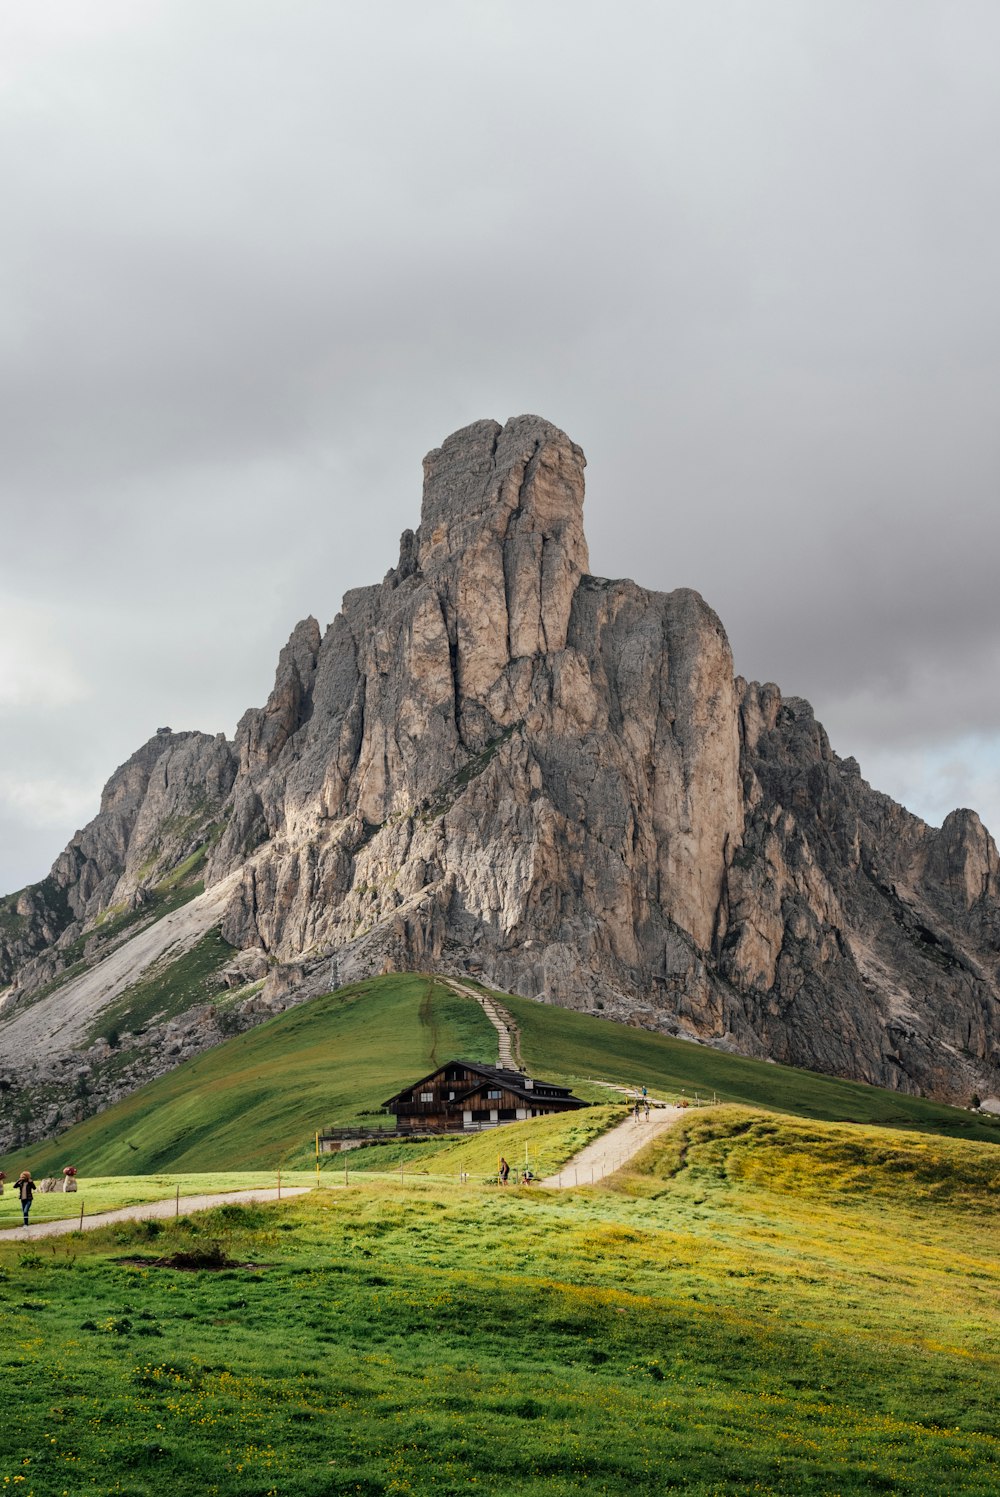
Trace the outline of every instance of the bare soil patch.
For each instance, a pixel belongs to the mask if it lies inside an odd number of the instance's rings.
[[[213,1247],[208,1249],[185,1252],[180,1251],[168,1256],[153,1258],[135,1255],[117,1258],[116,1262],[125,1266],[170,1269],[188,1272],[215,1271],[238,1269],[261,1271],[274,1265],[230,1259],[220,1248]]]

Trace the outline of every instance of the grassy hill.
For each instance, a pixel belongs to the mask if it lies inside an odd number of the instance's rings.
[[[725,1053],[708,1046],[674,1039],[512,995],[494,994],[510,1010],[520,1027],[522,1057],[527,1068],[555,1069],[584,1095],[586,1078],[599,1077],[626,1085],[645,1084],[673,1098],[678,1095],[767,1107],[810,1118],[862,1122],[886,1126],[927,1130],[1000,1143],[1000,1120],[921,1098],[799,1069]]]
[[[35,1497],[67,1491],[146,1497],[168,1490],[178,1497],[322,1497],[392,1493],[545,1497],[682,1491],[692,1497],[909,1494],[913,1497],[993,1497],[1000,1492],[1000,1448],[994,1411],[1000,1358],[1000,1244],[994,1227],[1000,1156],[991,1146],[921,1134],[820,1122],[731,1106],[693,1111],[608,1186],[559,1192],[366,1177],[277,1206],[229,1206],[185,1220],[121,1225],[50,1244],[0,1243],[0,1312],[8,1311],[13,1333],[0,1340],[0,1373],[8,1425],[19,1435],[0,1450],[0,1479]],[[169,1267],[179,1253],[208,1266],[197,1272]],[[472,1166],[481,1138],[457,1145]]]
[[[405,974],[349,987],[296,1008],[176,1068],[105,1111],[65,1132],[55,1144],[30,1146],[2,1163],[4,1169],[29,1166],[37,1179],[71,1162],[90,1175],[275,1167],[310,1144],[315,1130],[333,1121],[358,1121],[404,1084],[455,1054],[486,1061],[495,1059],[496,1034],[477,1004],[422,975]]]
[[[307,1164],[314,1130],[331,1123],[364,1122],[388,1095],[454,1055],[485,1061],[496,1059],[495,1034],[478,1005],[426,975],[402,974],[371,980],[306,1003],[186,1063],[51,1143],[35,1145],[0,1162],[7,1171],[28,1165],[39,1178],[71,1162],[90,1175],[267,1168]],[[820,1075],[734,1056],[572,1011],[499,994],[519,1022],[523,1060],[532,1073],[568,1082],[586,1100],[607,1102],[614,1096],[593,1081],[646,1084],[654,1095],[698,1097],[767,1107],[809,1118],[876,1123],[1000,1142],[1000,1126],[963,1110]],[[387,1148],[355,1165],[380,1169],[396,1160]],[[409,1159],[440,1146],[407,1145]]]

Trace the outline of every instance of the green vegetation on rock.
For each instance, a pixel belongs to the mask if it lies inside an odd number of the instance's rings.
[[[90,1036],[91,1040],[100,1036],[107,1038],[127,1031],[136,1032],[151,1021],[173,1018],[198,1004],[209,1001],[215,990],[212,979],[234,954],[234,948],[224,940],[218,929],[211,929],[194,946],[169,962],[155,964],[147,975],[129,987],[111,1004],[104,1009]]]
[[[213,835],[149,891],[144,902],[129,910],[124,904],[109,906],[96,917],[91,925],[60,950],[64,966],[54,977],[31,993],[22,1003],[36,1004],[98,962],[125,939],[189,902],[204,892],[204,882],[198,877],[215,837],[214,830]],[[58,898],[65,917],[61,923],[66,926],[72,920],[64,890],[59,890],[50,877],[36,888],[51,891],[51,900]],[[20,921],[14,912],[18,895],[11,895],[0,901],[0,935],[6,911],[10,919]],[[99,1025],[94,1033],[106,1033],[109,1026]]]

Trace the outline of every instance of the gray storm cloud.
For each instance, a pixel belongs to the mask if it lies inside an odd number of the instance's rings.
[[[588,529],[593,567],[656,587],[697,586],[725,620],[740,671],[810,697],[840,750],[930,820],[964,800],[1000,828],[997,560],[997,418],[1000,100],[994,78],[1000,19],[994,5],[827,3],[439,3],[123,3],[57,0],[0,17],[0,170],[6,219],[0,258],[0,449],[3,453],[0,642],[0,886],[41,876],[67,836],[93,812],[101,782],[160,723],[231,732],[240,711],[265,697],[279,644],[302,614],[331,619],[346,588],[381,577],[419,509],[420,457],[471,419],[535,410],[564,427],[588,452]]]

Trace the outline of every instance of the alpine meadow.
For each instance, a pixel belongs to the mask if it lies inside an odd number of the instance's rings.
[[[878,6],[867,0],[465,0],[47,1],[0,8],[0,1150],[1,1497],[1000,1497],[1000,650],[997,390],[1000,386],[1000,7],[976,0]]]

